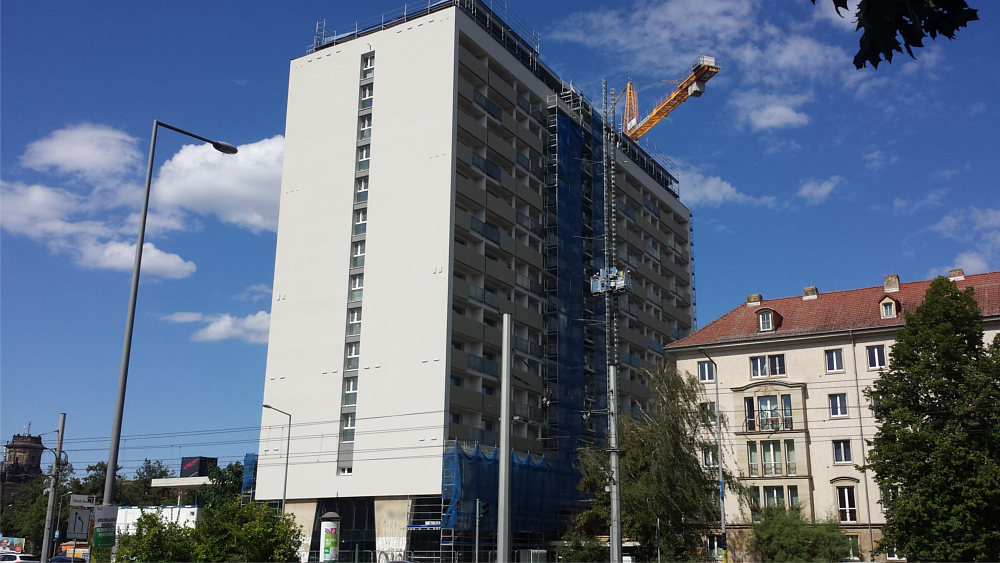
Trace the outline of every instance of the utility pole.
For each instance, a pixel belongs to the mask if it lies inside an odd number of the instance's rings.
[[[58,495],[57,491],[60,474],[60,466],[65,423],[66,413],[60,413],[57,442],[55,453],[55,461],[50,476],[50,482],[48,502],[42,546],[41,563],[47,563],[51,552],[51,542],[53,513],[55,508],[55,502]]]
[[[625,292],[631,284],[629,272],[617,270],[617,209],[615,180],[617,143],[615,136],[615,111],[608,107],[607,81],[603,81],[603,113],[602,120],[604,159],[604,267],[592,280],[592,294],[605,296],[607,373],[608,379],[608,429],[610,464],[609,489],[610,495],[610,558],[612,563],[622,563],[622,542],[620,492],[620,468],[618,436],[618,411],[619,407],[617,370],[619,362],[618,341],[618,323],[613,294]]]
[[[497,563],[504,563],[508,561],[510,553],[510,481],[511,447],[510,443],[511,429],[511,375],[512,315],[506,312],[503,317],[501,384],[501,402],[499,474],[498,507],[497,538]]]

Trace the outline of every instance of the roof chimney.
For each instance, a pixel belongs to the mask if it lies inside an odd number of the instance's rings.
[[[898,292],[900,287],[899,278],[897,274],[890,274],[885,276],[884,287],[884,291],[887,293],[894,292]]]
[[[965,279],[964,273],[964,269],[958,268],[960,269],[953,269],[949,270],[948,276],[950,281],[960,281]]]
[[[803,293],[803,300],[813,300],[818,298],[818,288],[815,286],[811,286],[809,287],[805,287]]]
[[[759,294],[749,294],[747,298],[747,306],[756,306],[761,304],[762,299],[762,295],[758,293]]]

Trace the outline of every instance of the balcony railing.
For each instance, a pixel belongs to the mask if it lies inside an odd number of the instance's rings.
[[[532,422],[541,423],[543,422],[543,412],[541,408],[531,405],[522,403],[512,402],[512,411],[514,416],[520,417],[525,420]]]
[[[496,362],[480,356],[475,356],[470,354],[468,357],[468,362],[467,364],[468,368],[495,376],[499,376],[499,364]]]
[[[744,424],[745,432],[769,432],[794,430],[794,419],[791,412],[782,413],[777,410],[759,412],[753,417],[747,417]]]
[[[515,337],[514,342],[514,349],[538,357],[543,357],[543,350],[541,345],[537,343],[519,337]]]
[[[467,428],[467,440],[471,442],[488,445],[495,446],[499,445],[499,433],[494,431],[490,431],[482,429],[469,427],[471,428]]]
[[[497,294],[483,290],[485,289],[474,286],[469,286],[469,297],[480,302],[495,308],[499,308],[499,298]]]

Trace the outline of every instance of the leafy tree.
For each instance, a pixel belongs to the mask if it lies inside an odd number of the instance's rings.
[[[609,560],[609,547],[594,538],[585,537],[578,534],[568,534],[563,537],[563,542],[557,549],[559,560],[568,563],[586,563]]]
[[[172,489],[152,488],[151,483],[153,479],[169,478],[174,476],[174,472],[170,469],[160,460],[153,462],[146,458],[142,465],[137,469],[134,480],[122,483],[117,495],[119,504],[123,506],[156,506],[168,504],[173,504],[176,498],[176,492]]]
[[[909,55],[914,58],[912,47],[923,47],[923,39],[929,35],[934,40],[939,35],[952,39],[959,28],[965,27],[969,21],[978,20],[977,10],[969,8],[965,0],[860,0],[856,14],[857,28],[864,31],[860,40],[860,48],[854,59],[855,68],[861,69],[869,62],[876,68],[883,58],[891,63],[894,52],[902,53],[904,48]],[[849,11],[847,0],[832,0],[839,15],[841,9]],[[896,36],[903,39],[902,45]]]
[[[193,530],[174,522],[164,520],[157,512],[144,512],[136,522],[134,533],[127,535],[122,535],[116,558],[120,561],[147,561],[184,562],[194,560],[194,545],[192,539]]]
[[[244,468],[240,462],[233,462],[223,469],[214,466],[209,469],[210,484],[200,487],[199,493],[206,506],[221,506],[231,501],[238,500],[242,491],[243,474]]]
[[[833,562],[846,561],[851,554],[851,545],[847,536],[841,531],[837,522],[832,520],[818,524],[811,524],[803,521],[798,510],[786,510],[782,508],[769,508],[762,511],[760,521],[753,523],[751,530],[751,547],[761,561],[770,562],[815,562],[828,561]]]
[[[302,528],[296,524],[292,516],[282,514],[263,504],[253,502],[241,507],[238,501],[234,500],[222,505],[206,509],[201,520],[195,530],[195,559],[199,561],[298,561],[298,550],[302,542]]]
[[[95,495],[97,504],[103,504],[103,497],[107,472],[107,462],[96,462],[98,463],[86,467],[87,475],[82,479],[72,478],[69,485],[75,494]],[[121,486],[124,482],[124,478],[121,472],[121,466],[118,466],[116,477],[116,491],[121,491]]]
[[[867,470],[872,470],[883,493],[881,502],[887,518],[878,552],[885,553],[889,546],[913,559],[929,559],[941,561],[1000,561],[1000,336],[988,347],[983,342],[982,315],[971,288],[959,291],[954,283],[941,277],[933,280],[916,312],[906,315],[906,324],[898,333],[888,367],[865,394],[871,399],[878,430],[870,442]]]
[[[36,546],[41,546],[48,500],[49,476],[45,475],[39,475],[22,483],[21,493],[12,505],[4,508],[0,524],[6,537],[23,537],[28,542],[32,542]]]
[[[702,546],[706,525],[719,520],[717,469],[703,467],[700,457],[702,448],[716,448],[715,440],[706,440],[709,434],[714,437],[715,420],[713,412],[701,407],[702,388],[695,377],[681,375],[672,367],[658,370],[649,374],[651,394],[649,413],[640,420],[623,417],[619,421],[621,481],[621,504],[623,535],[641,543],[635,554],[641,560],[655,559],[657,546],[656,537],[657,518],[661,523],[662,558],[669,560],[694,558]],[[591,536],[607,534],[610,508],[609,494],[605,490],[608,480],[608,457],[605,450],[591,447],[579,450],[578,466],[583,473],[579,489],[593,498],[591,507],[577,516],[575,523],[578,531]],[[745,489],[732,474],[725,472],[727,488],[741,492]]]

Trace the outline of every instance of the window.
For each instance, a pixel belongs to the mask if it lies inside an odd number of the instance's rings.
[[[746,418],[746,430],[751,432],[756,430],[756,421],[754,401],[753,396],[744,398]]]
[[[850,547],[850,551],[848,559],[853,560],[860,560],[861,556],[859,536],[855,535],[847,535],[848,542]]]
[[[463,273],[459,271],[455,270],[453,272],[453,277],[457,278],[455,279],[466,280],[467,276]]]
[[[782,475],[782,461],[781,442],[776,440],[774,441],[761,441],[761,451],[763,463],[763,476],[778,476]]]
[[[835,463],[850,463],[852,460],[850,440],[838,440],[833,442],[834,448],[834,459]]]
[[[482,421],[483,429],[484,430],[490,432],[496,431],[495,430],[497,423],[496,423],[492,421],[484,421],[486,420]]]
[[[769,508],[780,507],[784,507],[784,487],[780,486],[763,486],[764,494],[764,506]]]
[[[359,241],[352,244],[352,253],[351,266],[352,268],[363,267],[365,263],[365,241]]]
[[[371,108],[373,104],[373,85],[371,84],[361,86],[360,91],[360,108],[362,109]]]
[[[895,303],[891,301],[886,301],[882,303],[882,318],[893,318],[896,316],[895,309]]]
[[[482,393],[488,395],[493,396],[496,392],[495,388],[491,386],[483,385],[482,388]]]
[[[840,394],[835,394],[829,395],[830,411],[831,417],[844,417],[848,416],[846,398],[845,392]]]
[[[353,468],[351,467],[340,467],[339,470],[339,474],[343,476],[353,475]]]
[[[357,399],[357,389],[358,379],[355,375],[354,377],[345,377],[344,381],[343,405],[347,406],[352,405],[356,405]]]
[[[361,140],[370,139],[371,137],[372,115],[370,114],[359,117],[359,132],[358,139]]]
[[[367,177],[359,178],[356,181],[355,197],[354,202],[357,203],[363,203],[368,201],[369,178]]]
[[[713,363],[709,361],[698,361],[699,380],[702,382],[707,382],[714,381],[715,376]]]
[[[360,347],[360,342],[352,342],[346,344],[346,349],[345,370],[357,370],[359,365]]]
[[[341,442],[353,442],[355,438],[355,413],[347,413],[342,416]]]
[[[843,361],[842,350],[838,349],[834,350],[828,350],[825,352],[826,360],[826,372],[838,372],[844,370]]]
[[[722,536],[714,535],[708,535],[707,540],[708,550],[707,554],[709,558],[713,558],[717,559],[722,558],[722,553],[725,547]]]
[[[360,335],[361,331],[362,309],[360,307],[348,309],[348,325],[347,336],[353,336]]]
[[[758,453],[756,443],[757,442],[751,441],[747,443],[748,447],[749,472],[751,477],[755,477],[759,476],[758,461]]]
[[[785,363],[783,354],[776,355],[772,355],[768,356],[768,361],[770,373],[771,376],[781,375],[785,375]]]
[[[450,381],[451,385],[458,387],[463,387],[463,379],[459,377],[453,376],[451,376]]]
[[[452,308],[453,312],[459,315],[465,316],[466,312],[466,309],[458,305],[453,304]]]
[[[751,365],[751,377],[767,377],[767,364],[765,356],[750,357]]]
[[[799,508],[799,503],[797,486],[788,486],[788,504],[789,508]]]
[[[879,369],[885,367],[885,349],[884,345],[879,345],[875,346],[867,346],[868,368],[871,369]]]
[[[363,292],[364,276],[365,275],[361,274],[350,275],[349,290],[349,302],[362,301]]]
[[[796,475],[797,470],[795,456],[795,449],[794,440],[785,440],[784,443],[785,449],[786,471],[787,475],[792,476]]]
[[[454,239],[455,243],[462,246],[466,246],[469,244],[465,240],[461,238],[456,236]]]
[[[483,322],[485,325],[496,328],[498,326],[498,322],[492,318],[486,317],[484,315]]]
[[[704,411],[708,413],[711,420],[714,421],[716,414],[716,406],[714,401],[700,403],[700,408]]]
[[[366,233],[367,215],[367,209],[359,209],[354,212],[354,222],[353,235],[361,235]]]
[[[769,331],[773,330],[772,313],[771,311],[762,311],[758,313],[759,327],[759,331]]]
[[[459,413],[449,413],[449,421],[454,424],[461,424],[462,422],[462,415]]]
[[[782,419],[783,429],[792,431],[794,422],[791,401],[791,395],[781,395],[782,409]]]
[[[886,551],[886,560],[897,560],[901,557],[895,552],[895,546],[889,546]]]
[[[359,171],[365,171],[369,169],[370,163],[370,146],[366,145],[358,148],[357,169]]]
[[[761,505],[760,492],[760,488],[755,486],[750,486],[750,504],[752,519],[755,522],[760,521],[760,509]]]
[[[836,486],[839,511],[839,520],[842,522],[857,522],[857,512],[855,496],[855,488],[852,486]]]
[[[780,413],[778,409],[778,401],[776,396],[763,396],[758,398],[758,407],[761,431],[770,431],[779,430],[781,426],[781,420]]]
[[[362,64],[361,79],[365,79],[373,77],[374,73],[375,54],[362,55]]]
[[[703,465],[707,468],[718,468],[717,456],[717,452],[715,448],[706,446],[702,448]]]
[[[461,341],[452,340],[451,344],[453,348],[458,350],[460,351],[464,350],[464,343],[460,342]]]

